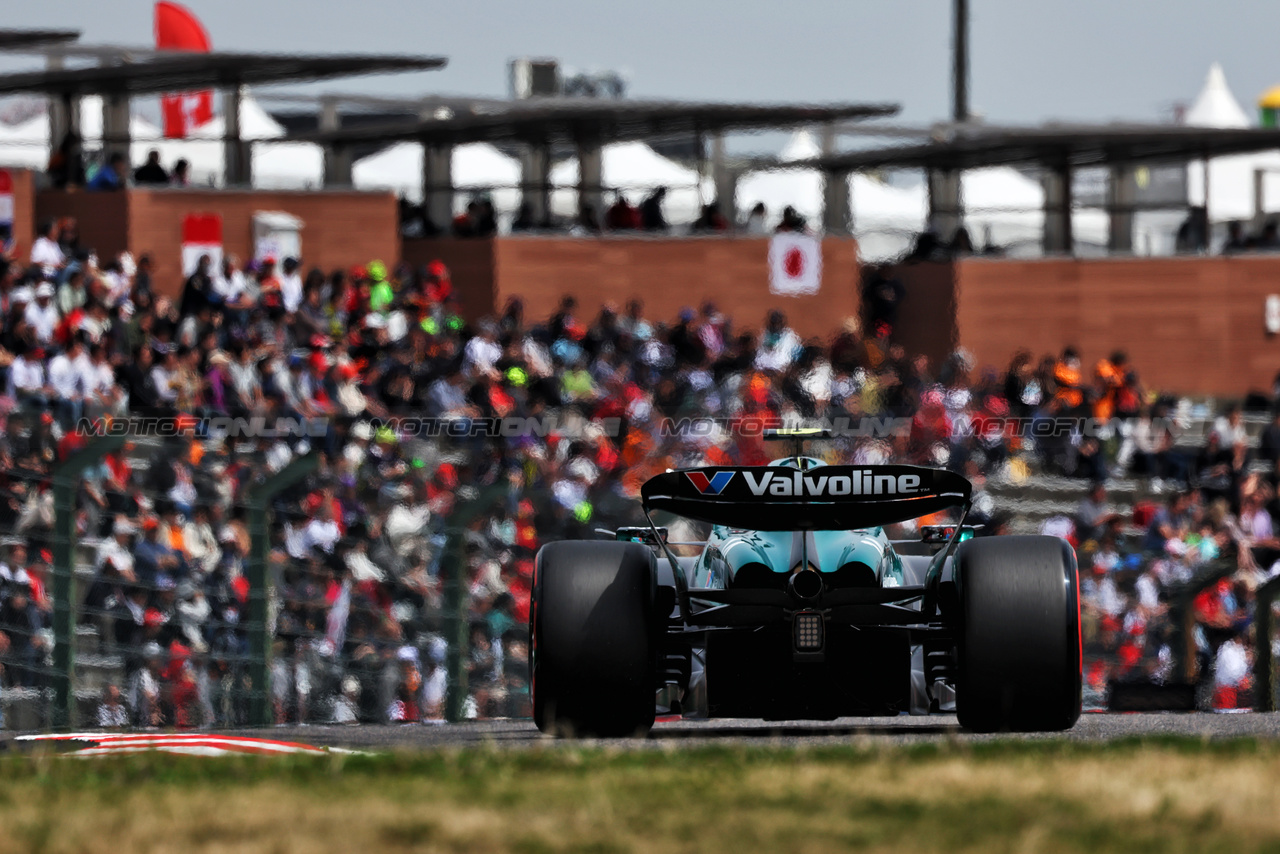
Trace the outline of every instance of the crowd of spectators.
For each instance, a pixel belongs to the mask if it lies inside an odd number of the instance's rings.
[[[83,140],[69,133],[51,155],[45,175],[53,188],[82,187],[90,191],[117,191],[130,185],[141,186],[190,186],[190,163],[185,159],[177,159],[170,170],[161,163],[161,155],[158,149],[150,150],[144,163],[133,170],[126,155],[118,152],[105,156],[99,155],[87,160],[78,150]]]
[[[1140,548],[1121,539],[1125,525],[1105,515],[1105,495],[1095,490],[1080,528],[1062,532],[1080,544],[1092,645],[1125,663],[1135,624],[1150,638],[1132,667],[1159,660],[1161,592],[1226,544],[1243,544],[1240,581],[1257,580],[1279,553],[1272,533],[1275,477],[1253,476],[1236,415],[1223,421],[1217,443],[1186,460],[1162,433],[1159,408],[1121,352],[1087,370],[1074,350],[1039,360],[1021,353],[1004,373],[977,365],[961,350],[938,365],[894,342],[901,291],[889,268],[868,280],[867,323],[848,317],[829,339],[802,339],[779,310],[762,319],[737,317],[709,302],[669,318],[650,318],[640,301],[586,313],[569,297],[551,317],[527,318],[518,299],[494,317],[465,321],[445,265],[389,270],[379,261],[348,270],[308,270],[301,259],[203,260],[171,299],[144,258],[96,259],[68,222],[46,224],[29,257],[0,264],[0,532],[10,538],[0,566],[0,658],[4,687],[40,687],[49,670],[54,467],[88,440],[83,425],[130,417],[134,424],[169,425],[109,453],[82,473],[76,498],[76,532],[98,547],[76,611],[105,652],[124,657],[126,679],[105,686],[100,709],[103,725],[228,725],[245,721],[246,610],[256,595],[245,574],[251,543],[245,496],[264,477],[306,453],[320,456],[319,472],[275,497],[268,566],[274,647],[273,702],[277,721],[416,721],[442,718],[449,655],[462,655],[468,675],[468,716],[528,714],[527,624],[533,556],[541,543],[637,520],[639,485],[672,466],[763,463],[778,454],[747,426],[797,418],[878,419],[882,432],[851,431],[821,451],[831,459],[862,464],[895,461],[950,466],[978,486],[977,519],[1000,531],[1010,521],[982,490],[987,478],[1032,466],[1102,484],[1123,470],[1167,483],[1179,501],[1154,514]],[[1244,602],[1233,587],[1205,605],[1206,620],[1235,632]],[[1059,440],[1035,439],[1025,426],[1039,419],[1079,424],[1085,415],[1112,432],[1066,431]],[[449,590],[461,590],[467,641],[459,646]],[[670,429],[689,417],[716,419],[711,430]],[[1280,449],[1280,419],[1262,445]],[[1219,657],[1238,634],[1205,650]]]
[[[575,236],[636,233],[671,234],[678,228],[666,219],[664,208],[668,188],[658,187],[645,195],[638,205],[632,204],[625,191],[615,191],[610,204],[602,212],[589,202],[583,202],[575,217],[566,219],[548,214],[539,220],[530,204],[522,203],[509,224],[512,233],[565,233]],[[423,206],[400,199],[399,216],[401,234],[407,237],[430,237],[443,235],[465,238],[493,237],[499,230],[498,217],[489,194],[481,193],[468,200],[465,208],[444,227],[433,222]],[[719,199],[703,204],[696,219],[686,227],[689,234],[734,233],[757,236],[785,232],[810,233],[809,223],[794,207],[786,206],[780,213],[778,222],[772,228],[767,225],[768,211],[764,203],[757,203],[739,220],[735,220],[733,211],[724,212]]]

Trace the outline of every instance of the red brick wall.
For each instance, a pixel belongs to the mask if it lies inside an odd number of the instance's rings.
[[[467,240],[443,238],[439,239],[407,239],[402,242],[401,258],[418,269],[438,260],[446,265],[463,314],[470,321],[495,312],[494,239]]]
[[[828,237],[823,243],[823,277],[819,295],[789,298],[768,292],[767,238],[715,237],[682,239],[613,237],[597,239],[524,236],[494,240],[495,305],[502,306],[511,295],[524,300],[526,318],[542,318],[554,312],[563,296],[570,293],[577,299],[581,316],[592,317],[607,300],[622,308],[630,298],[643,299],[648,317],[673,320],[683,306],[697,308],[708,298],[740,325],[760,326],[769,310],[779,308],[786,312],[791,325],[803,336],[828,336],[839,329],[844,318],[859,314],[859,268],[855,241]]]
[[[181,233],[184,216],[191,213],[216,213],[222,216],[224,249],[246,260],[252,255],[252,214],[257,211],[285,211],[304,220],[301,237],[304,269],[316,266],[327,271],[380,259],[391,267],[399,261],[400,246],[398,238],[396,199],[390,193],[315,192],[252,192],[193,189],[133,189],[119,193],[99,193],[48,191],[38,194],[37,217],[74,216],[79,221],[82,245],[95,248],[101,258],[128,249],[137,257],[146,252],[153,256],[157,291],[175,296],[181,288]]]
[[[14,206],[13,236],[14,240],[14,256],[25,262],[29,257],[30,250],[36,236],[35,207],[35,175],[29,170],[8,168],[13,184]]]
[[[1280,257],[1260,257],[1025,261],[971,259],[955,264],[959,339],[983,363],[1004,367],[1018,347],[1027,347],[1040,356],[1075,344],[1088,365],[1117,349],[1124,349],[1149,387],[1191,394],[1238,396],[1252,389],[1268,389],[1280,368],[1280,338],[1264,332],[1264,301],[1269,294],[1280,294]]]
[[[135,255],[149,251],[154,259],[157,290],[175,295],[181,287],[181,233],[183,218],[190,213],[216,213],[222,216],[224,250],[246,260],[252,257],[252,215],[258,211],[284,211],[303,220],[301,237],[304,271],[314,266],[329,271],[380,259],[391,268],[400,261],[396,201],[392,194],[324,192],[245,192],[188,189],[180,190],[130,190],[129,241]]]
[[[896,268],[895,276],[904,284],[905,295],[899,310],[895,340],[902,344],[909,354],[923,353],[929,356],[935,370],[956,347],[957,335],[955,320],[957,307],[954,269],[951,263],[929,263],[902,264]]]
[[[129,203],[131,192],[87,192],[83,190],[64,191],[46,190],[36,194],[35,206],[37,223],[53,218],[74,218],[77,222],[81,247],[95,251],[102,260],[129,249],[128,237]]]

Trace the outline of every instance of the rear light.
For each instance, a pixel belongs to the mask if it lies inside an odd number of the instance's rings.
[[[825,635],[824,615],[820,612],[809,611],[801,611],[794,614],[793,619],[793,643],[795,652],[811,653],[820,652],[824,649]]]

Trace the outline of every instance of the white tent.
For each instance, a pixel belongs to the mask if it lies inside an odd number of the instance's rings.
[[[419,143],[399,142],[355,162],[352,168],[352,178],[355,188],[363,190],[390,190],[415,202],[422,200],[423,148]]]
[[[16,125],[0,125],[0,166],[23,167],[40,170],[47,167],[50,156],[50,120],[46,113]],[[91,150],[100,148],[103,128],[101,96],[86,96],[81,100],[80,127],[85,146]],[[160,129],[141,116],[133,115],[130,119],[130,134],[135,141],[131,147],[131,159],[137,166],[145,159],[146,153],[160,135]]]
[[[738,209],[746,214],[758,203],[765,204],[767,221],[770,227],[780,221],[783,209],[790,205],[813,226],[820,224],[823,208],[823,191],[822,176],[815,170],[785,168],[751,173],[741,179],[737,188]],[[809,131],[803,129],[794,133],[779,155],[780,162],[787,163],[820,157],[820,149]]]
[[[1044,217],[1044,190],[1040,183],[1011,167],[1005,166],[968,170],[962,174],[962,198],[965,210],[964,223],[976,247],[980,248],[988,242],[1004,248],[1014,254],[1038,254],[1043,241]],[[1072,235],[1078,252],[1088,253],[1090,249],[1105,247],[1108,241],[1109,221],[1105,212],[1097,209],[1072,211]]]
[[[458,146],[453,150],[451,165],[452,184],[459,191],[454,201],[454,210],[459,211],[465,207],[469,192],[488,191],[498,214],[510,214],[517,210],[519,202],[520,164],[488,143],[471,143]],[[356,162],[353,167],[353,183],[358,190],[389,190],[414,202],[422,201],[423,148],[419,143],[400,142]]]
[[[1037,245],[1042,241],[1044,221],[1044,193],[1040,184],[1012,168],[1006,166],[969,170],[962,174],[961,183],[962,200],[965,211],[964,222],[976,247],[980,247],[989,242],[1001,247]]]
[[[261,189],[315,189],[321,186],[323,179],[323,151],[319,145],[311,143],[258,142],[252,146],[252,171],[253,187]],[[219,114],[211,121],[195,129],[188,140],[166,140],[161,143],[162,161],[169,167],[179,158],[186,158],[191,165],[191,179],[193,184],[221,183],[225,171],[222,141],[225,131],[225,118]],[[285,129],[268,114],[255,99],[246,93],[241,99],[240,114],[240,134],[242,139],[253,141],[277,140],[285,135]]]
[[[887,260],[901,255],[910,249],[916,234],[923,230],[928,214],[927,192],[923,183],[907,188],[895,187],[860,172],[850,176],[850,194],[854,235],[857,239],[860,257],[867,261]]]
[[[702,178],[697,172],[658,154],[644,142],[624,142],[604,146],[602,150],[602,183],[606,189],[605,208],[613,203],[608,191],[621,190],[632,204],[637,204],[656,187],[667,187],[667,192],[663,206],[665,216],[669,223],[689,224],[701,215],[701,206],[714,198],[714,190],[709,179]],[[576,157],[556,164],[550,171],[552,213],[567,218],[576,217],[578,210],[577,193],[579,166]]]
[[[1214,158],[1209,166],[1209,216],[1216,223],[1235,219],[1251,220],[1255,212],[1255,170],[1264,169],[1264,203],[1269,200],[1273,207],[1280,207],[1280,151],[1273,150],[1246,154]],[[1221,65],[1215,63],[1210,67],[1204,86],[1183,120],[1188,126],[1222,128],[1246,128],[1252,124],[1229,88]],[[1201,205],[1205,202],[1204,165],[1202,161],[1188,164],[1188,193],[1190,205]]]
[[[49,160],[48,129],[48,121],[46,117],[40,116],[15,125],[0,124],[0,167],[14,167],[41,170],[46,168]]]

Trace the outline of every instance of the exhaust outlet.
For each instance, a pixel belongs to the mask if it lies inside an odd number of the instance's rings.
[[[821,595],[824,589],[824,584],[820,573],[812,569],[803,569],[792,574],[788,580],[788,589],[791,595],[800,600],[808,602],[816,601]]]

